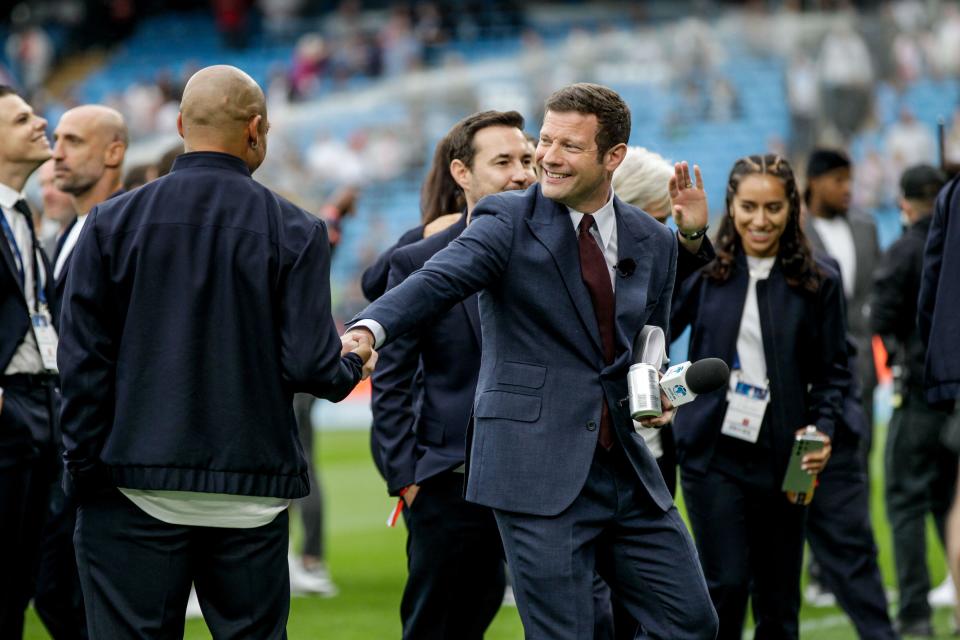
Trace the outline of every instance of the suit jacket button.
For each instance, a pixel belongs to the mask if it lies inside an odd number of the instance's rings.
[[[591,420],[587,422],[586,427],[587,431],[595,431],[597,428],[597,424],[596,422]]]

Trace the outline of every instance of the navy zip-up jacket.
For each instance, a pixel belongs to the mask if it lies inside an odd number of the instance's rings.
[[[922,343],[926,347],[925,378],[926,397],[929,403],[936,405],[950,405],[960,397],[960,277],[960,225],[960,177],[955,177],[940,193],[936,202],[932,221],[925,245],[922,276],[918,304],[918,326]]]
[[[329,284],[330,249],[324,224],[253,180],[242,159],[220,153],[200,152],[179,156],[170,175],[94,207],[76,245],[64,296],[58,361],[62,379],[63,402],[61,415],[67,471],[78,492],[99,485],[296,498],[309,493],[307,470],[292,410],[292,393],[305,392],[335,401],[343,398],[361,378],[361,361],[356,355],[340,356],[341,343],[331,315]]]
[[[787,284],[778,258],[768,278],[757,284],[757,296],[771,398],[756,446],[769,448],[773,471],[778,482],[785,472],[796,430],[811,424],[832,438],[843,413],[843,397],[850,392],[851,375],[849,370],[844,301],[839,273],[818,257],[817,263],[822,275],[819,291],[811,293]],[[718,357],[729,363],[735,362],[737,340],[749,279],[745,256],[738,252],[735,266],[726,282],[715,282],[702,273],[687,279],[672,308],[671,331],[678,336],[689,324],[692,328],[689,357],[693,361],[708,357]],[[678,411],[673,425],[680,465],[686,472],[705,473],[715,453],[727,404],[725,388],[698,397],[696,401]]]

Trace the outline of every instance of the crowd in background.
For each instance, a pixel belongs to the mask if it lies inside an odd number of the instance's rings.
[[[934,123],[920,120],[902,97],[919,82],[955,80],[960,76],[960,8],[953,4],[938,5],[935,12],[918,0],[887,3],[856,20],[790,21],[800,8],[789,2],[775,12],[752,9],[711,20],[687,17],[659,35],[635,13],[632,24],[571,29],[561,40],[549,41],[527,24],[520,9],[506,6],[454,15],[444,3],[394,3],[372,12],[363,11],[359,2],[345,1],[318,19],[319,29],[304,31],[304,4],[295,0],[264,0],[255,6],[266,39],[294,42],[286,65],[271,69],[264,84],[271,115],[278,124],[270,139],[271,158],[256,178],[300,203],[328,222],[332,243],[338,242],[348,217],[365,197],[381,204],[392,197],[392,189],[418,185],[433,145],[449,114],[479,111],[492,101],[517,102],[535,111],[553,86],[574,80],[604,80],[640,66],[674,101],[659,123],[668,139],[682,138],[700,122],[731,123],[750,118],[735,74],[738,55],[773,56],[781,60],[789,124],[787,140],[757,138],[758,152],[766,147],[790,157],[803,183],[842,168],[852,177],[848,209],[867,213],[890,206],[905,207],[903,177],[908,168],[941,163]],[[425,97],[402,94],[404,111],[395,122],[361,124],[346,131],[319,123],[303,127],[310,106],[355,89],[349,81],[359,78],[394,78],[436,67],[454,73],[466,63],[448,45],[473,38],[493,26],[519,41],[518,51],[508,62],[528,82],[521,93],[514,86],[494,98],[480,86],[453,86]],[[24,8],[17,8],[5,48],[6,68],[0,68],[0,82],[11,81],[55,115],[78,101],[68,93],[54,100],[45,85],[57,65],[56,40]],[[194,67],[179,69],[158,69],[151,78],[104,97],[104,103],[123,113],[134,141],[173,138],[183,88]],[[176,142],[126,165],[123,188],[131,190],[167,173],[183,148]],[[226,47],[249,48],[251,9],[245,2],[213,2]],[[52,246],[66,226],[57,216],[56,195],[39,173],[36,210],[48,213],[36,221],[40,241]],[[357,275],[392,238],[389,224],[374,213],[363,230],[366,239],[358,246]],[[945,165],[960,164],[960,104],[946,120],[942,152]],[[840,160],[813,176],[802,171],[813,149],[860,149],[853,161],[837,150]],[[335,295],[334,315],[342,320],[364,305],[355,279]],[[108,4],[117,24],[132,32],[136,21],[117,2]],[[924,192],[913,199],[932,207],[932,195]],[[731,46],[731,34],[745,35],[740,48]],[[555,65],[548,52],[561,52],[564,63]],[[875,265],[856,262],[870,278]],[[425,104],[441,92],[445,97],[437,104]],[[870,416],[872,387],[864,399]],[[535,132],[539,120],[531,119],[529,129]],[[299,115],[289,125],[286,114]]]

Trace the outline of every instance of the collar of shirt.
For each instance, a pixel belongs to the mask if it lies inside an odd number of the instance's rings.
[[[604,251],[608,248],[611,238],[615,232],[616,224],[614,205],[614,194],[611,188],[610,196],[607,202],[602,207],[592,214],[596,223],[596,227],[599,233],[601,246]],[[577,211],[567,206],[575,230],[577,230],[581,220],[585,214]]]
[[[12,210],[17,201],[22,199],[26,199],[23,192],[18,192],[4,184],[0,183],[0,205],[8,210]]]

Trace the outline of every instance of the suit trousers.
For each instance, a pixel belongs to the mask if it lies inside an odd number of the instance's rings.
[[[21,638],[25,610],[35,590],[40,550],[41,533],[47,515],[50,490],[56,476],[56,450],[49,437],[54,431],[53,405],[56,393],[52,386],[11,384],[5,381],[3,406],[0,410],[0,442],[2,449],[0,459],[0,638]],[[34,434],[46,434],[47,442],[38,442]]]
[[[43,530],[36,590],[34,597],[34,608],[53,640],[81,640],[87,638],[85,614],[73,540],[77,506],[73,496],[65,495],[58,478],[52,485],[50,497],[50,510]]]
[[[145,513],[116,489],[110,488],[84,498],[78,509],[75,542],[90,638],[120,640],[128,638],[181,639],[184,631],[185,614],[190,588],[193,581],[206,622],[214,639],[285,638],[290,599],[287,557],[289,513],[285,510],[267,525],[246,529],[183,526],[165,523]]]
[[[686,472],[681,474],[683,492],[711,597],[719,616],[719,640],[741,640],[748,600],[752,598],[752,608],[756,627],[754,636],[755,640],[796,640],[799,634],[800,582],[803,553],[805,508],[790,504],[779,490],[734,478],[713,468],[702,476]]]
[[[807,519],[806,537],[819,566],[819,578],[827,589],[835,595],[839,604],[851,619],[861,640],[894,640],[897,636],[893,629],[887,607],[887,601],[877,560],[877,552],[869,510],[869,487],[856,440],[844,441],[839,433],[835,440],[831,457],[827,466],[820,476]]]
[[[898,619],[906,623],[930,619],[931,611],[927,599],[930,582],[926,560],[926,517],[932,515],[941,543],[944,542],[946,518],[952,503],[957,476],[957,455],[943,444],[943,437],[949,421],[949,413],[930,408],[919,390],[903,394],[903,404],[895,410],[890,423],[885,450],[885,475],[887,515],[890,522],[899,594]]]
[[[664,513],[643,488],[619,444],[607,451],[598,446],[583,489],[570,506],[556,516],[542,516],[494,510],[510,568],[516,600],[527,640],[593,639],[595,619],[594,576],[596,571],[610,587],[615,597],[641,625],[637,638],[714,640],[717,623],[693,542],[675,506]]]
[[[486,507],[468,502],[462,497],[464,474],[448,471],[423,481],[411,507],[403,509],[408,532],[407,546],[408,576],[401,603],[403,638],[409,640],[480,640],[498,611],[503,598],[506,581],[502,546],[492,510]]]
[[[677,472],[676,452],[671,425],[666,425],[660,429],[663,454],[657,459],[657,463],[671,496],[676,496]],[[638,624],[628,611],[616,598],[612,598],[611,611],[613,626],[613,637],[617,640],[630,640],[635,637]],[[598,633],[598,638],[609,637]]]

